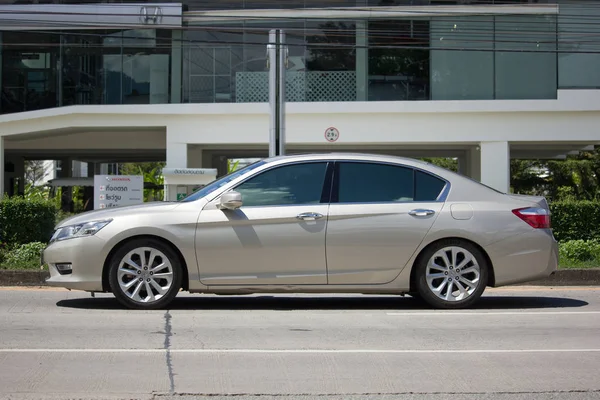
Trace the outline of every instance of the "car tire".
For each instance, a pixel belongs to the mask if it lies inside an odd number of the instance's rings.
[[[470,242],[458,239],[451,239],[437,242],[429,247],[420,255],[416,264],[416,289],[422,299],[433,308],[444,309],[456,309],[469,308],[479,300],[487,286],[489,270],[487,259],[479,248]]]
[[[181,288],[183,272],[180,259],[170,246],[159,240],[153,239],[137,239],[125,243],[117,250],[111,258],[109,266],[109,281],[112,293],[123,306],[132,309],[156,309],[163,308],[172,302]]]

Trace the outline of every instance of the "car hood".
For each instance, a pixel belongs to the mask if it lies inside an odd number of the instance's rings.
[[[139,205],[127,206],[105,209],[90,211],[79,214],[76,215],[63,220],[56,226],[57,228],[70,225],[74,225],[86,222],[114,218],[121,216],[129,216],[137,214],[146,213],[151,210],[153,212],[161,212],[171,210],[180,205],[180,203],[174,202],[169,202],[159,201],[157,202],[150,202]]]

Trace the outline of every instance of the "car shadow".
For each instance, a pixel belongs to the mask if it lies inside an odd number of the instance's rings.
[[[174,310],[263,310],[284,311],[307,310],[392,310],[396,311],[427,310],[432,309],[419,299],[410,297],[390,296],[359,296],[345,297],[341,296],[331,297],[320,296],[316,297],[254,296],[232,296],[224,297],[195,295],[176,298],[167,309]],[[586,306],[588,302],[582,300],[562,297],[532,296],[483,296],[473,309],[478,310],[554,309],[559,308],[574,308]],[[111,296],[93,298],[64,299],[57,302],[57,306],[66,308],[95,310],[112,310],[125,309]]]

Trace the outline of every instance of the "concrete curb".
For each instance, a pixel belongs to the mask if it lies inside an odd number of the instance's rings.
[[[582,269],[562,269],[547,278],[529,283],[527,284],[543,286],[600,286],[600,268],[586,268]]]
[[[600,268],[593,268],[589,269],[566,269],[557,271],[554,275],[542,280],[527,283],[527,285],[548,286],[600,286]],[[40,270],[38,271],[24,270],[0,270],[0,286],[47,286],[45,281],[49,276],[49,272]]]
[[[37,270],[0,270],[0,286],[47,286],[45,281],[50,275],[48,271]]]

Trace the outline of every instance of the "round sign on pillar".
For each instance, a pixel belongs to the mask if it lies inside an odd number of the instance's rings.
[[[331,127],[327,128],[324,135],[326,140],[331,143],[335,142],[339,139],[340,133],[338,129],[334,127]]]

